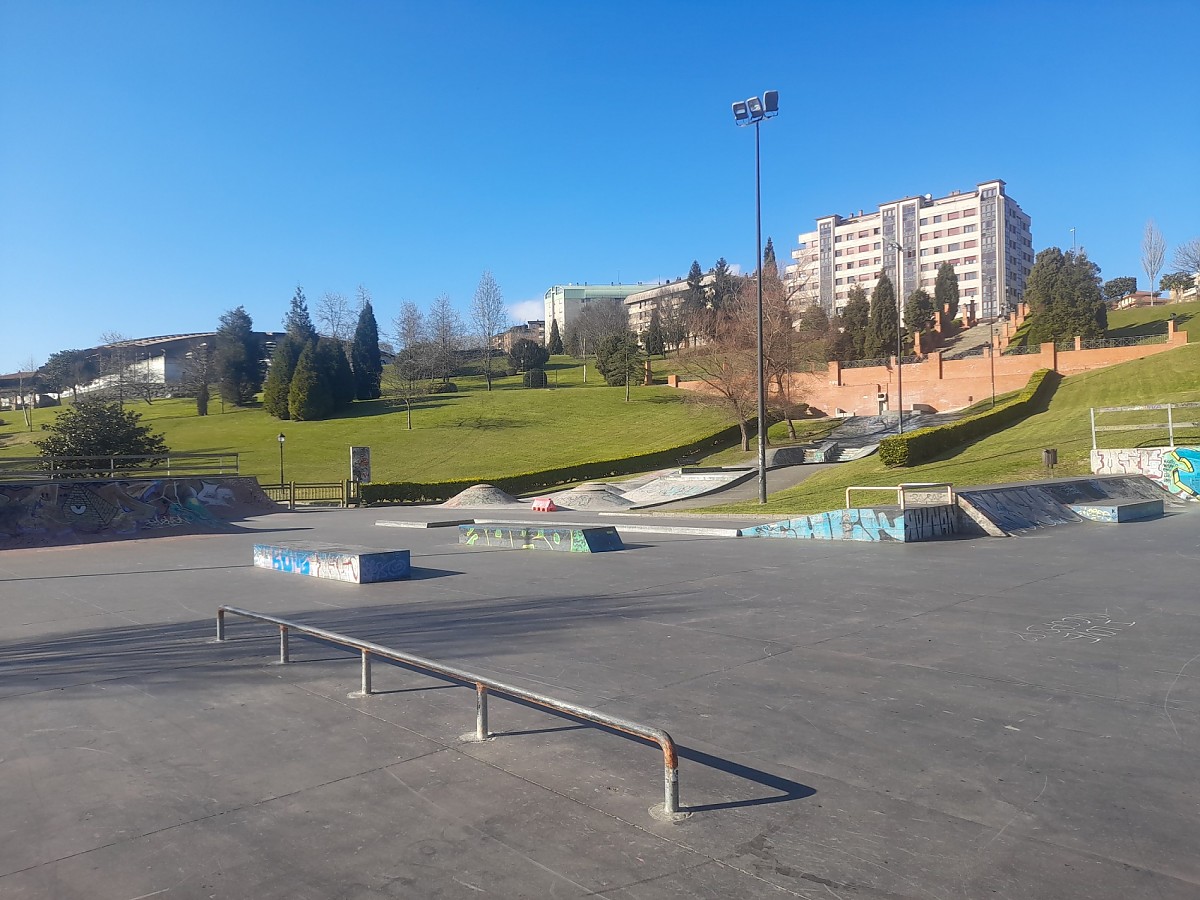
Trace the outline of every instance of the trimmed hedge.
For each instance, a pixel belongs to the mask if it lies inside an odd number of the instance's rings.
[[[888,467],[900,467],[917,465],[931,459],[939,454],[969,441],[989,435],[1028,416],[1037,401],[1052,394],[1062,377],[1047,368],[1034,373],[1024,389],[1016,396],[994,408],[945,425],[926,428],[886,438],[879,445],[880,460]]]
[[[445,502],[470,486],[480,483],[489,483],[513,495],[529,494],[562,485],[648,471],[657,468],[680,464],[680,459],[701,452],[717,450],[740,440],[740,429],[735,425],[710,436],[679,447],[612,460],[593,462],[555,469],[509,476],[483,477],[431,483],[401,482],[366,483],[360,486],[361,502],[366,505],[386,503],[424,503]]]

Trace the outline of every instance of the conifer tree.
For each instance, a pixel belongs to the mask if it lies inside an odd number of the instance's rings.
[[[866,358],[867,337],[870,319],[870,302],[862,288],[856,284],[849,292],[849,299],[841,314],[842,324],[851,355],[849,358],[854,360]]]
[[[864,348],[865,358],[881,358],[889,356],[895,348],[898,321],[897,317],[898,313],[894,288],[890,279],[885,273],[879,279],[872,293],[870,307],[870,319]]]
[[[289,334],[285,334],[278,340],[263,387],[263,408],[268,414],[281,419],[289,419],[289,392],[294,370],[303,347],[301,343]]]
[[[288,410],[291,419],[298,421],[310,421],[326,418],[333,412],[334,402],[329,380],[320,376],[317,366],[317,351],[315,342],[306,344],[298,359],[292,376],[288,399]]]
[[[362,307],[355,332],[351,353],[355,390],[354,397],[359,400],[373,400],[381,397],[381,382],[383,366],[379,346],[378,326],[369,299]]]
[[[547,350],[552,355],[560,355],[564,353],[563,343],[557,320],[555,317],[552,321],[551,330]]]
[[[318,335],[310,317],[305,296],[302,288],[298,284],[289,309],[284,319],[284,326],[289,335],[303,343],[314,341]]]
[[[957,318],[960,300],[958,279],[953,267],[949,262],[943,262],[939,268],[936,279],[934,290],[934,308],[938,312],[948,309],[945,320],[947,324]]]
[[[910,295],[905,305],[904,312],[904,324],[910,333],[924,333],[932,328],[934,317],[934,309],[933,300],[923,288],[917,288]]]
[[[764,273],[769,273],[774,275],[778,275],[778,270],[775,252],[772,240],[768,235],[764,251],[763,260],[763,267]]]
[[[652,311],[650,321],[643,339],[647,356],[660,355],[665,357],[665,340],[659,308],[656,306]]]

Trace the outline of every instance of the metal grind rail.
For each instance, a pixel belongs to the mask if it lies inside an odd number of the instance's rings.
[[[226,605],[217,610],[217,641],[225,641],[225,615],[229,614],[278,626],[280,634],[280,664],[289,663],[289,633],[293,632],[357,650],[361,653],[361,697],[372,694],[371,664],[373,655],[425,671],[453,682],[475,686],[477,712],[475,741],[484,741],[491,737],[488,727],[488,695],[493,692],[600,725],[656,743],[661,747],[664,759],[664,803],[661,812],[669,819],[682,818],[679,808],[678,757],[674,741],[666,731],[553,698],[434,661],[348,636],[268,615]]]

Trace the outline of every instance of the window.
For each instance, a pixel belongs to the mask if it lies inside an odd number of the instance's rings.
[[[881,229],[877,227],[873,229],[873,235],[878,235],[881,233]]]
[[[927,218],[921,218],[920,221],[920,225],[925,225],[929,223],[929,219]]]
[[[869,236],[869,230],[863,230],[858,233],[857,237],[861,239]]]
[[[954,236],[959,234],[962,232],[962,228],[958,227],[947,229],[946,236]]]
[[[924,257],[930,254],[930,250],[927,248],[922,248],[919,252],[920,257]]]
[[[842,271],[843,269],[843,264],[838,263],[835,267],[835,271]]]
[[[969,249],[977,247],[978,242],[974,240],[969,240],[964,242],[963,243],[963,249]]]
[[[976,225],[972,223],[961,226],[961,231],[964,233],[970,233],[976,231]]]
[[[964,210],[962,214],[964,218],[974,216],[977,214],[977,209],[972,208]]]
[[[881,249],[881,242],[874,242],[873,246],[872,244],[872,249],[876,250]]]
[[[844,279],[842,278],[838,278],[834,281],[836,285],[843,285],[844,283]]]
[[[871,249],[869,244],[863,244],[858,247],[858,252],[866,252]]]
[[[841,250],[837,250],[834,255],[836,256],[834,257],[840,257],[842,256],[842,252]]]
[[[940,238],[943,236],[943,232],[940,230],[932,232],[929,236],[933,238]]]
[[[947,252],[951,252],[956,251],[960,249],[960,243],[949,243],[946,248]]]
[[[933,222],[936,223],[941,223],[943,219],[942,215],[935,215],[933,218]]]
[[[951,212],[946,215],[946,220],[954,220],[960,218],[961,213],[957,211]]]
[[[842,236],[836,236],[835,239],[835,243],[839,243],[842,242]]]

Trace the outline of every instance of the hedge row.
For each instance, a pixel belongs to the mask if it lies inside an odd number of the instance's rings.
[[[897,467],[917,465],[968,441],[989,435],[1024,418],[1032,412],[1037,401],[1053,393],[1061,378],[1050,369],[1042,369],[1034,373],[1024,389],[1016,396],[990,410],[941,426],[926,428],[884,439],[879,446],[880,459],[886,466]]]
[[[405,482],[377,482],[360,485],[361,502],[367,505],[386,503],[424,503],[445,502],[470,486],[483,482],[491,484],[513,495],[529,494],[562,485],[635,473],[679,464],[682,459],[700,452],[710,452],[725,447],[740,439],[740,430],[737,425],[683,446],[614,460],[586,463],[554,469],[508,476],[485,477],[429,483]]]

